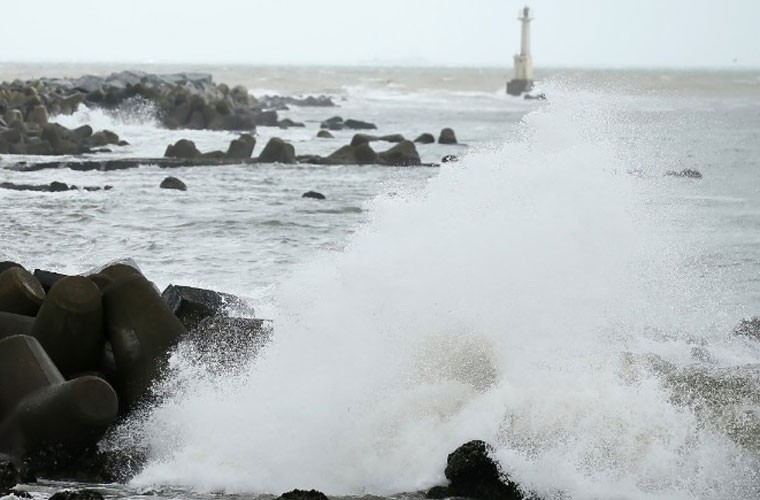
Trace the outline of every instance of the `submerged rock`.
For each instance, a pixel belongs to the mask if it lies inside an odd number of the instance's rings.
[[[334,138],[334,136],[327,130],[323,129],[317,132],[317,137],[320,138]]]
[[[103,500],[104,498],[102,494],[97,491],[90,489],[84,489],[80,490],[66,490],[58,492],[52,495],[48,500]]]
[[[318,199],[323,200],[327,198],[321,193],[313,191],[309,191],[303,194],[302,193],[302,198],[307,198]]]
[[[184,182],[177,178],[172,176],[167,177],[161,182],[159,187],[163,189],[171,189],[183,191],[187,191],[187,187]]]

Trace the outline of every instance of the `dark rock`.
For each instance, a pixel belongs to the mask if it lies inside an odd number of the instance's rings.
[[[0,340],[15,335],[31,335],[34,324],[35,317],[5,312],[0,312]]]
[[[342,117],[338,116],[334,116],[322,122],[320,126],[321,129],[326,129],[334,131],[342,130],[345,126]]]
[[[20,191],[51,192],[61,192],[80,189],[73,185],[70,186],[64,183],[54,181],[49,184],[38,185],[16,184],[8,182],[0,183],[0,188],[5,189]],[[101,189],[109,190],[113,186],[104,186],[103,188],[95,186],[86,186],[81,188],[86,191],[97,191]]]
[[[428,499],[444,499],[456,496],[455,492],[452,491],[452,489],[446,486],[436,486],[427,491],[425,498]]]
[[[340,148],[326,158],[332,164],[347,165],[354,165],[371,164],[376,162],[378,157],[377,153],[370,147],[368,143],[361,143],[356,146],[347,145]]]
[[[118,135],[110,131],[106,130],[102,130],[91,135],[87,140],[89,147],[101,147],[107,145],[117,145],[120,141]]]
[[[3,460],[0,463],[0,495],[4,496],[9,494],[10,490],[19,483],[19,472],[15,465],[11,461]]]
[[[84,276],[64,276],[53,284],[37,314],[31,335],[37,339],[63,375],[70,380],[78,374],[97,371],[105,340],[102,329],[103,321],[101,291],[94,282]]]
[[[547,98],[546,93],[534,94],[525,93],[524,98],[526,100],[546,100]]]
[[[162,182],[160,183],[159,187],[163,189],[171,189],[183,191],[187,191],[187,187],[184,182],[177,178],[172,176],[164,178]]]
[[[734,329],[732,333],[736,335],[748,337],[756,340],[760,340],[760,317],[753,317],[749,319],[742,319],[738,325]]]
[[[438,140],[438,144],[457,144],[457,140],[453,129],[449,128],[445,128],[441,130]]]
[[[223,315],[224,311],[230,308],[245,308],[252,313],[252,309],[248,308],[241,299],[233,295],[206,289],[177,285],[170,285],[163,291],[162,296],[171,311],[189,331],[205,318],[217,315]]]
[[[432,134],[428,133],[423,133],[414,140],[415,143],[428,144],[435,143],[435,138]]]
[[[357,146],[361,144],[367,144],[372,141],[379,139],[376,137],[361,133],[358,133],[353,136],[349,146]]]
[[[356,130],[364,130],[377,129],[376,125],[371,123],[352,119],[348,119],[343,122],[344,127],[349,129]]]
[[[685,169],[681,171],[667,171],[665,174],[666,176],[683,177],[695,179],[702,179],[702,174],[698,171],[694,169]]]
[[[457,449],[448,456],[445,474],[450,483],[450,490],[458,496],[487,500],[520,500],[524,498],[516,484],[512,483],[506,475],[502,473],[498,465],[490,457],[491,447],[482,441],[470,441]]]
[[[296,122],[288,118],[284,118],[286,119],[283,119],[278,122],[278,126],[281,128],[285,128],[286,129],[292,127],[305,127],[305,124],[301,122]]]
[[[392,134],[388,135],[385,135],[378,138],[379,140],[394,143],[398,143],[403,141],[406,140],[403,135],[399,134]]]
[[[71,131],[77,138],[82,139],[86,139],[93,135],[93,128],[89,125],[83,125]]]
[[[295,489],[291,491],[284,493],[279,497],[275,500],[329,500],[326,495],[316,490],[303,490]]]
[[[16,267],[24,269],[25,268],[21,265],[15,262],[11,261],[1,261],[0,264],[0,274],[8,269]]]
[[[378,153],[378,158],[379,162],[385,165],[396,166],[405,166],[420,165],[421,163],[420,157],[414,145],[411,141],[403,141],[386,151]]]
[[[39,281],[46,293],[47,293],[54,284],[61,279],[67,277],[67,275],[55,272],[37,269],[34,269],[33,276]]]
[[[232,140],[226,154],[227,158],[242,159],[246,159],[251,158],[256,142],[255,138],[249,134],[242,134],[239,138]]]
[[[164,155],[165,157],[184,158],[192,159],[201,157],[201,153],[197,148],[194,142],[186,139],[181,139],[173,145],[169,145]]]
[[[0,311],[30,316],[36,315],[45,297],[45,293],[43,288],[34,276],[23,268],[19,267],[12,267],[0,273]]]
[[[319,138],[334,138],[334,136],[327,130],[321,129],[323,130],[318,131],[317,136]]]
[[[308,191],[302,195],[302,198],[307,198],[318,199],[322,200],[327,198],[322,194],[318,192],[312,191]]]
[[[83,489],[81,490],[66,490],[58,492],[52,495],[48,500],[104,500],[103,495],[97,491],[90,489]]]
[[[258,162],[263,163],[280,163],[289,164],[296,163],[295,151],[293,146],[279,138],[273,137],[268,142],[258,157]]]
[[[143,401],[148,402],[150,397],[150,387],[164,368],[169,350],[186,334],[186,329],[168,306],[153,284],[139,273],[116,278],[114,282],[103,290],[103,303],[104,317],[108,338],[112,346],[117,369],[115,384],[119,395],[120,410],[123,414]]]
[[[446,155],[441,159],[442,163],[457,162],[459,161],[459,158],[455,155]]]
[[[41,105],[37,105],[30,111],[26,118],[26,123],[34,124],[40,126],[46,125],[48,122],[48,116],[47,109]]]

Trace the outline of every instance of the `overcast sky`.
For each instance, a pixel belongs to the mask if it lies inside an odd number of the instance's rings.
[[[418,64],[511,66],[511,56],[519,47],[519,25],[515,15],[524,2],[505,0],[212,0],[197,2],[174,0],[66,0],[38,0],[34,2],[4,1],[0,61],[69,62],[118,62],[284,64]],[[579,66],[760,67],[760,0],[532,0],[526,3],[533,9],[533,54],[535,66]]]

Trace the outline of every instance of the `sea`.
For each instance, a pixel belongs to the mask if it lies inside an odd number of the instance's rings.
[[[538,70],[535,93],[545,93],[547,100],[526,100],[505,95],[508,68],[320,67],[0,64],[0,79],[92,75],[133,68],[156,73],[211,72],[216,82],[245,85],[253,95],[329,95],[336,108],[293,107],[279,115],[304,123],[305,128],[257,128],[255,156],[274,135],[293,143],[297,154],[328,154],[350,141],[353,131],[336,131],[333,139],[316,139],[321,121],[336,115],[376,123],[378,135],[399,133],[410,139],[452,127],[459,145],[417,145],[425,167],[281,165],[236,165],[165,169],[148,164],[132,170],[79,172],[67,169],[20,172],[5,168],[30,157],[0,157],[0,182],[36,184],[58,181],[81,186],[114,186],[109,191],[48,193],[0,190],[0,260],[76,275],[118,259],[132,258],[159,288],[176,283],[238,294],[274,326],[271,341],[243,363],[203,362],[183,343],[171,355],[168,373],[155,387],[159,400],[113,429],[100,444],[105,449],[139,448],[148,462],[127,484],[89,485],[45,480],[21,487],[40,500],[63,488],[93,487],[113,499],[267,499],[296,488],[321,490],[332,498],[420,499],[427,488],[444,483],[447,454],[472,438],[487,441],[504,472],[526,490],[546,500],[719,500],[760,498],[760,339],[731,333],[741,319],[760,314],[760,69],[699,70],[554,68]],[[202,150],[224,149],[237,133],[163,129],[150,106],[115,111],[81,108],[73,115],[50,117],[63,125],[111,129],[130,144],[101,156],[161,157],[167,145],[188,137]],[[186,182],[187,192],[158,189],[169,174]],[[301,198],[310,189],[326,195],[324,200]],[[666,174],[695,169],[702,178]],[[393,145],[375,141],[376,151]],[[460,161],[439,163],[448,154]]]

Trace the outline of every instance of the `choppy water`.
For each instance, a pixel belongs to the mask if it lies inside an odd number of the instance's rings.
[[[221,492],[250,495],[314,487],[333,495],[389,494],[419,490],[442,482],[446,454],[473,437],[493,442],[502,465],[517,481],[547,498],[600,499],[718,499],[759,497],[760,345],[728,334],[740,318],[760,311],[760,73],[570,72],[548,75],[542,89],[551,96],[545,104],[505,97],[499,72],[492,70],[345,70],[218,68],[217,74],[234,75],[254,89],[331,92],[341,101],[338,109],[294,109],[285,115],[307,124],[306,129],[258,129],[259,145],[275,134],[293,141],[298,153],[327,153],[350,140],[347,132],[328,142],[313,139],[320,121],[334,114],[377,122],[381,133],[417,134],[450,125],[469,146],[420,146],[423,160],[434,161],[449,153],[464,155],[463,161],[439,168],[240,166],[162,170],[149,166],[121,172],[0,172],[1,181],[114,185],[112,192],[0,193],[0,256],[32,266],[80,272],[117,257],[132,256],[160,286],[171,282],[211,287],[243,295],[276,324],[273,344],[241,372],[219,374],[178,350],[162,403],[117,431],[107,445],[138,444],[149,451],[149,466],[129,484],[106,491],[117,498],[153,493],[165,498]],[[231,133],[161,131],[145,115],[117,117],[85,110],[60,122],[111,128],[132,143],[131,154],[160,156],[167,143],[189,136],[204,150],[225,147]],[[165,174],[177,175],[189,185],[185,194],[156,189]],[[699,169],[702,180],[663,177],[664,171]],[[310,188],[327,194],[326,202],[299,198]]]

